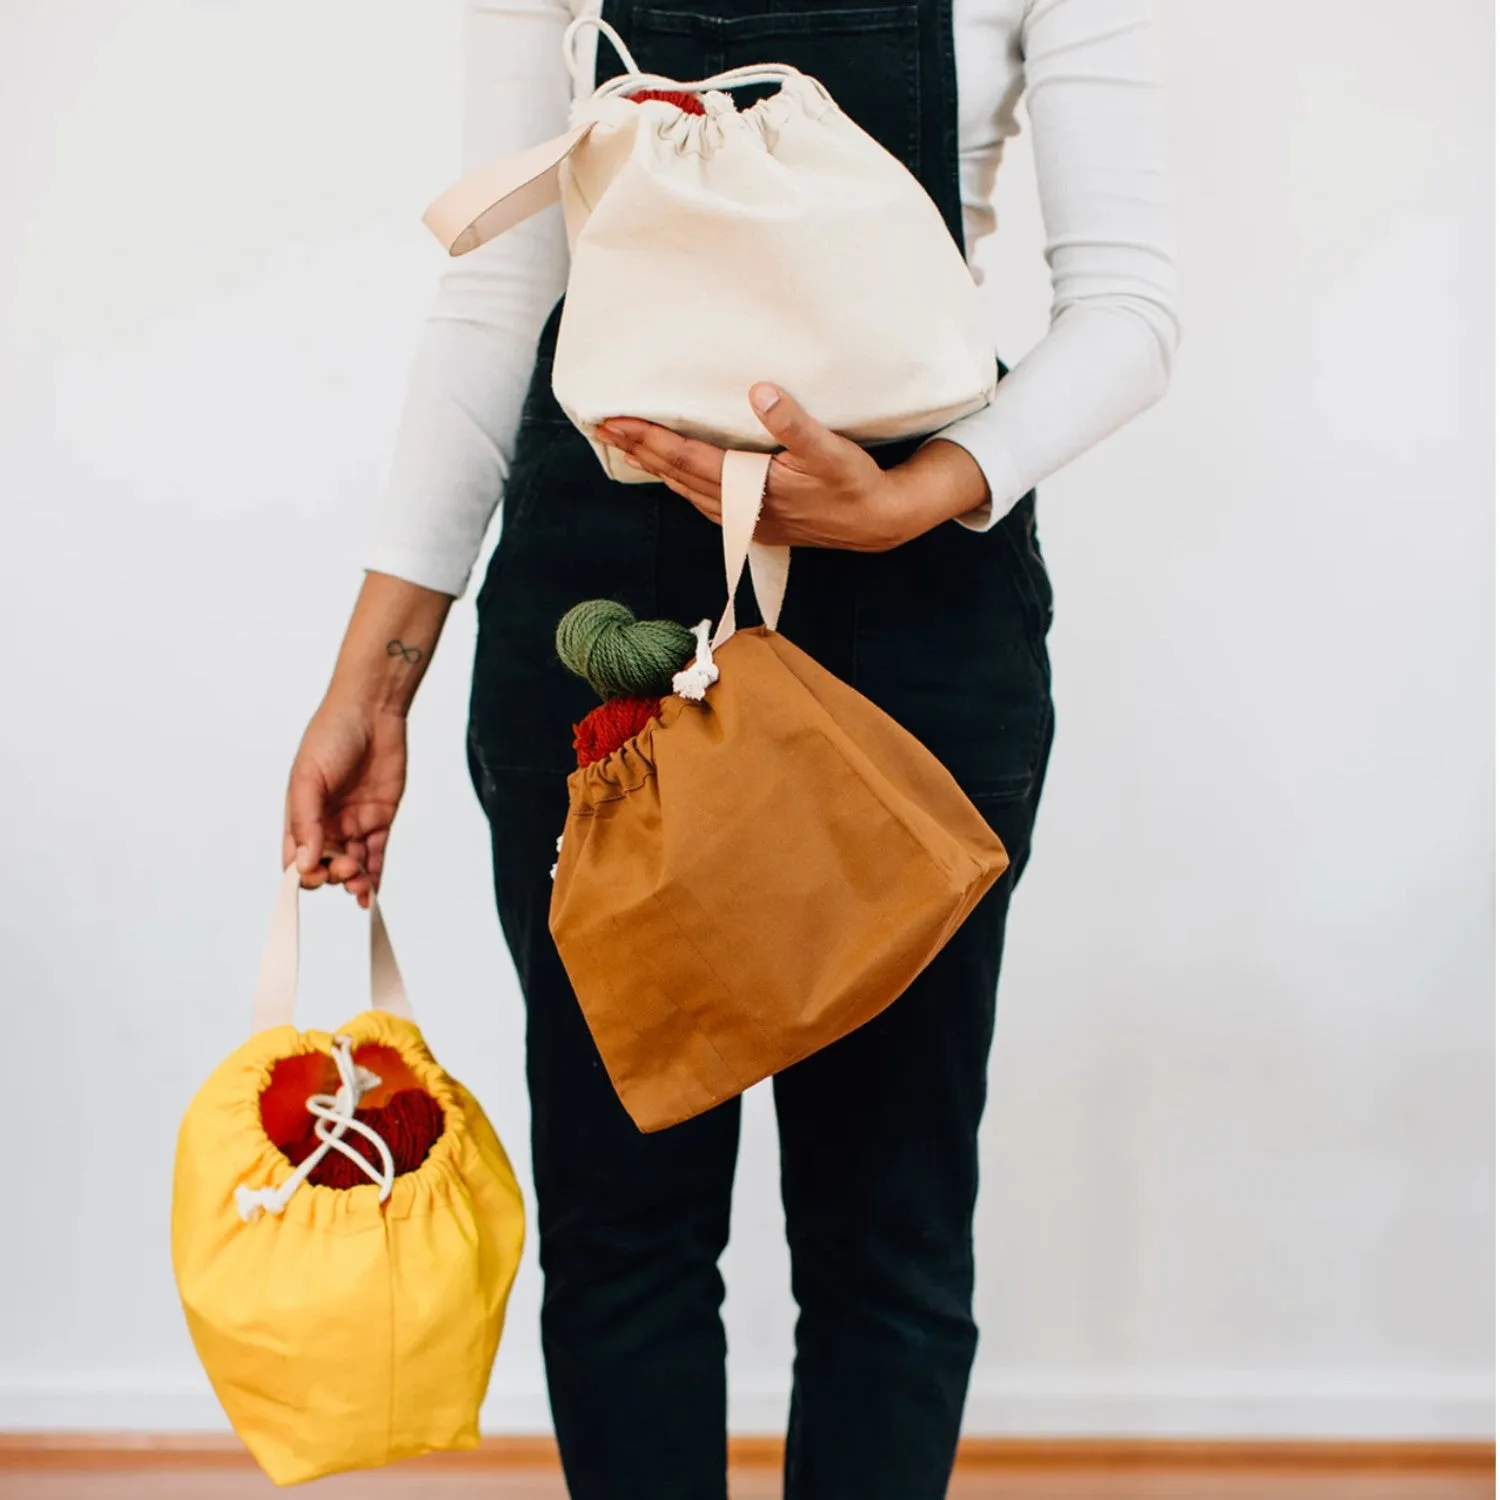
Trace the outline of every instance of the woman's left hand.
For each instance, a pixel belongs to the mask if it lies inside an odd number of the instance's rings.
[[[813,420],[791,396],[763,382],[751,388],[750,402],[763,426],[783,448],[772,461],[756,539],[771,545],[811,546],[873,552],[889,550],[947,520],[977,508],[988,499],[988,485],[977,463],[961,446],[947,442],[928,443],[904,463],[884,471],[865,450]],[[636,418],[613,418],[597,427],[597,436],[622,452],[628,462],[657,477],[716,523],[721,523],[720,478],[725,450]]]

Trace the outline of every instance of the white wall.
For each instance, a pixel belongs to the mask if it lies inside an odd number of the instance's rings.
[[[994,1058],[979,1239],[983,1340],[970,1414],[974,1430],[1471,1434],[1489,1430],[1492,1356],[1491,8],[1480,0],[1268,0],[1257,8],[1168,0],[1187,338],[1171,399],[1044,488],[1041,531],[1060,599],[1054,643],[1060,735],[1032,867],[1017,901]],[[239,1036],[275,876],[281,783],[297,735],[321,688],[356,581],[357,535],[383,475],[407,362],[441,256],[417,216],[457,168],[457,11],[374,0],[95,0],[67,6],[10,0],[0,10],[0,840],[1,1134],[10,1163],[0,1204],[0,1426],[215,1424],[174,1299],[165,1236],[174,1125],[192,1088]],[[415,774],[388,881],[391,920],[436,1053],[475,1087],[518,1158],[526,1156],[520,1004],[489,907],[485,835],[461,755],[471,607],[460,607],[414,723]],[[782,1415],[791,1322],[766,1098],[752,1096],[728,1269],[736,1424],[773,1429]],[[1046,289],[1025,147],[1010,162],[991,280],[1012,361],[1045,326]],[[543,1427],[535,1267],[527,1262],[495,1377],[493,1428]],[[355,917],[331,899],[309,923],[309,1015],[331,1025],[356,1003]]]

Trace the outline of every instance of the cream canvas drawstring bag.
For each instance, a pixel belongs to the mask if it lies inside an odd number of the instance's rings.
[[[731,450],[770,451],[776,445],[748,408],[747,391],[758,380],[790,391],[817,420],[856,442],[872,444],[930,433],[988,404],[998,378],[995,352],[979,290],[936,205],[906,167],[842,112],[822,84],[788,65],[766,64],[686,82],[642,72],[608,23],[586,16],[570,24],[563,47],[575,78],[579,32],[595,28],[612,42],[628,70],[577,102],[564,135],[469,174],[430,204],[423,219],[452,256],[469,252],[562,197],[572,261],[553,368],[553,393],[615,480],[655,482],[594,437],[595,424],[615,416],[637,417]],[[777,84],[776,93],[737,110],[730,89]],[[633,96],[661,91],[699,99],[701,115],[663,98]]]

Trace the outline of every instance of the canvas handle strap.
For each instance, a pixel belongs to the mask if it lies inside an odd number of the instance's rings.
[[[560,199],[559,166],[588,136],[595,122],[589,120],[538,146],[484,165],[452,185],[429,204],[421,219],[452,257],[465,254],[502,234]]]
[[[261,963],[253,1007],[253,1029],[257,1031],[293,1022],[299,965],[299,929],[300,875],[295,865],[288,868],[282,879]],[[369,911],[370,951],[370,1007],[409,1019],[413,1014],[378,903],[372,890]]]
[[[748,65],[702,79],[689,81],[676,80],[663,75],[640,72],[628,72],[606,81],[594,91],[594,98],[601,99],[648,89],[685,94],[697,94],[726,91],[735,88],[766,84],[786,84],[792,80],[804,79],[820,93],[828,97],[820,84],[790,66],[778,64]]]
[[[597,15],[583,15],[574,19],[565,30],[563,41],[564,56],[571,78],[581,94],[591,81],[584,76],[585,64],[578,40],[586,31],[593,31],[609,41],[625,67],[624,73],[603,83],[591,91],[594,98],[604,98],[648,88],[681,93],[701,93],[762,84],[784,83],[807,76],[791,65],[775,63],[754,64],[723,71],[700,80],[684,81],[643,71],[614,27]]]
[[[559,166],[586,138],[597,121],[588,120],[539,145],[482,166],[445,190],[423,211],[423,221],[451,256],[463,255],[502,234],[560,199]],[[595,99],[646,89],[696,93],[802,79],[826,98],[822,85],[784,64],[765,64],[737,68],[700,80],[685,82],[642,71],[614,28],[598,17],[581,16],[572,21],[564,33],[563,49],[569,71],[581,89],[579,36],[586,30],[596,31],[613,44],[628,71],[593,90]]]
[[[725,454],[721,476],[721,517],[728,601],[712,640],[713,648],[721,646],[736,632],[735,593],[748,561],[756,599],[765,625],[776,630],[786,591],[791,550],[784,546],[771,546],[754,540],[754,532],[761,512],[772,459],[770,454],[731,450]]]
[[[777,628],[787,585],[791,549],[784,546],[770,546],[753,539],[763,502],[773,455],[731,449],[725,453],[721,473],[721,525],[728,596],[724,612],[710,640],[711,621],[704,619],[693,629],[697,644],[694,660],[672,678],[673,691],[689,701],[702,701],[720,675],[713,654],[736,633],[735,594],[747,563],[750,569],[753,589],[765,625],[773,631]]]

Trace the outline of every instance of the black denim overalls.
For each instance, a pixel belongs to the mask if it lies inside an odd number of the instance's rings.
[[[947,764],[1004,840],[1013,864],[926,973],[881,1018],[775,1079],[785,1208],[799,1316],[786,1471],[787,1500],[935,1500],[945,1494],[975,1345],[971,1224],[977,1185],[977,1147],[1007,904],[1026,857],[1053,730],[1046,639],[1052,605],[1028,496],[993,530],[979,535],[950,522],[883,555],[796,549],[781,630],[907,726]],[[565,610],[588,597],[617,597],[643,618],[715,619],[724,601],[718,529],[666,488],[614,485],[552,398],[550,376],[558,313],[544,330],[507,488],[503,532],[481,591],[469,744],[472,774],[492,828],[497,905],[527,1004],[527,1058],[544,1293],[542,1333],[555,1424],[573,1500],[724,1500],[725,1482],[725,1353],[718,1258],[726,1242],[740,1114],[738,1100],[661,1134],[639,1135],[615,1097],[546,928],[554,845],[565,818],[572,726],[596,701],[556,660],[552,631]],[[646,70],[688,80],[750,63],[789,62],[824,81],[843,108],[918,175],[961,245],[951,0],[871,0],[848,8],[802,0],[606,0],[604,11]],[[611,48],[600,41],[600,80],[620,70]],[[748,588],[740,597],[741,622],[758,619]],[[877,451],[883,463],[908,455],[912,444]]]

